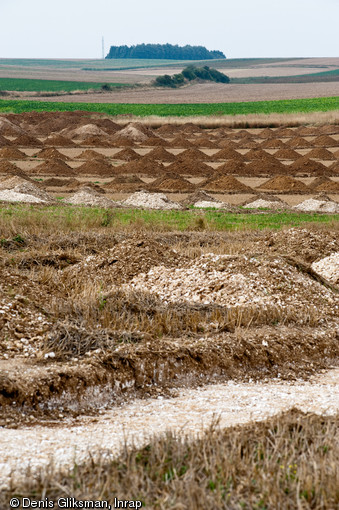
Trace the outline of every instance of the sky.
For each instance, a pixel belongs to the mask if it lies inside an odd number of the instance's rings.
[[[111,45],[147,43],[161,43],[202,45],[211,50],[221,50],[230,58],[262,57],[339,57],[339,0],[235,0],[231,2],[227,0],[170,0],[166,2],[159,0],[57,0],[53,2],[46,0],[0,0],[0,58],[101,58],[101,38],[104,37],[106,55]]]

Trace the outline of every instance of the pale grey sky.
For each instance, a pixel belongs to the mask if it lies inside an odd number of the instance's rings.
[[[169,0],[165,2],[160,0],[18,0],[0,0],[0,58],[101,58],[101,36],[105,37],[106,54],[110,45],[135,44],[142,42],[203,45],[212,50],[223,50],[227,57],[335,57],[339,56],[339,0],[235,0],[231,2],[226,0]]]

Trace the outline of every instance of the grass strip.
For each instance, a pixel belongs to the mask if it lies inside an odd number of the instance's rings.
[[[236,115],[282,113],[297,113],[322,112],[335,110],[339,109],[339,96],[334,97],[285,100],[245,102],[224,103],[188,104],[148,104],[84,103],[68,102],[70,103],[39,101],[9,100],[0,99],[0,112],[5,112],[20,113],[34,111],[85,111],[115,115],[124,115],[128,114],[143,117],[154,115],[165,117],[168,116],[179,116],[179,117],[204,115],[204,116],[215,115]]]
[[[34,232],[41,229],[46,232],[58,230],[67,232],[71,231],[86,230],[93,228],[109,228],[115,230],[123,228],[129,229],[165,231],[188,231],[192,230],[221,231],[239,231],[272,229],[276,230],[286,227],[294,227],[303,225],[308,223],[332,225],[339,223],[339,215],[291,212],[280,212],[242,213],[234,214],[211,209],[203,211],[199,210],[171,211],[131,209],[114,209],[110,210],[101,208],[62,206],[39,206],[19,204],[8,204],[0,207],[0,230],[8,236],[15,235],[19,232],[23,235],[27,232]]]

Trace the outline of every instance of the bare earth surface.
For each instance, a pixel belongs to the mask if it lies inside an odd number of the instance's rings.
[[[114,91],[109,93],[77,94],[48,97],[44,97],[43,101],[62,102],[127,103],[145,103],[149,104],[164,103],[174,104],[183,103],[219,103],[292,99],[320,97],[327,97],[339,95],[339,82],[321,83],[269,84],[227,84],[198,84],[178,89],[138,89]],[[31,96],[27,94],[21,94],[25,99],[41,101],[41,97]]]
[[[56,465],[70,467],[75,463],[88,459],[88,453],[108,449],[110,454],[117,454],[125,442],[141,445],[152,435],[171,429],[179,434],[183,432],[195,435],[201,433],[216,417],[220,418],[220,426],[225,427],[248,422],[253,420],[259,421],[295,407],[305,412],[312,412],[318,414],[335,414],[339,409],[339,369],[335,368],[306,382],[302,381],[293,383],[275,381],[267,383],[238,383],[231,381],[227,384],[212,385],[195,389],[184,389],[177,397],[166,399],[160,396],[156,399],[140,400],[115,408],[95,418],[84,417],[74,421],[67,421],[53,428],[40,426],[29,428],[0,430],[0,489],[7,487],[11,474],[18,477],[30,466],[34,471],[45,466],[53,458]]]

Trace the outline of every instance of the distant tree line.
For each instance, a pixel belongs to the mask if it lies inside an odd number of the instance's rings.
[[[165,44],[138,44],[140,45],[129,46],[125,45],[119,46],[111,46],[106,59],[163,59],[186,60],[197,60],[220,59],[225,59],[226,57],[222,51],[210,51],[202,46],[194,46],[188,45],[181,47],[177,45]]]
[[[228,76],[217,70],[207,66],[201,67],[197,67],[193,65],[189,65],[180,73],[172,76],[166,75],[159,76],[154,80],[153,85],[158,86],[176,88],[194,80],[211,81],[219,83],[229,83],[230,79]]]

